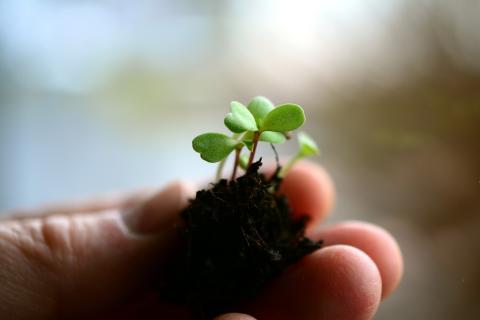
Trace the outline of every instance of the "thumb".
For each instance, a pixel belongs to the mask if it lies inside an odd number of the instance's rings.
[[[161,271],[162,264],[175,246],[176,238],[175,228],[177,213],[186,205],[192,189],[185,183],[176,182],[171,184],[154,196],[130,209],[120,208],[91,213],[61,214],[17,220],[7,220],[0,223],[0,318],[30,319],[62,318],[81,317],[117,304],[131,296],[147,285],[148,279],[155,273],[157,278]]]

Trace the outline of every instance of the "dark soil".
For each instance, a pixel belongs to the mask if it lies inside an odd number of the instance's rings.
[[[164,292],[169,298],[192,308],[200,318],[211,317],[223,312],[234,311],[235,307],[253,298],[260,293],[267,283],[281,273],[287,267],[304,256],[320,248],[321,243],[312,241],[304,236],[306,217],[294,221],[287,199],[271,191],[278,189],[281,180],[274,178],[268,181],[265,176],[257,173],[262,161],[255,162],[245,175],[232,182],[221,180],[209,189],[198,191],[196,197],[182,213],[184,225],[179,228],[184,242],[184,251],[172,270],[171,283]]]

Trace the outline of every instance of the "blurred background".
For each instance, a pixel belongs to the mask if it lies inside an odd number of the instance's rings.
[[[304,106],[308,119],[306,127],[322,149],[322,156],[315,159],[330,171],[337,185],[337,205],[329,223],[350,218],[370,221],[389,229],[398,239],[406,259],[405,277],[398,291],[383,303],[376,319],[480,319],[480,2],[467,0],[370,0],[276,1],[231,0],[227,1],[159,0],[116,1],[4,0],[0,2],[0,211],[32,207],[54,201],[86,197],[110,191],[127,190],[145,186],[160,186],[173,178],[200,179],[213,175],[215,167],[202,161],[191,149],[191,138],[204,131],[223,130],[223,116],[228,112],[230,99],[247,103],[254,95],[265,95],[276,103],[295,102]],[[284,156],[294,152],[294,142],[279,149]],[[262,154],[272,157],[268,147]]]

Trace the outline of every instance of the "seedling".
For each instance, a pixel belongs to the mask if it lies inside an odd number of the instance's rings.
[[[235,180],[238,165],[247,170],[251,166],[255,158],[258,142],[264,142],[275,144],[284,143],[289,136],[289,132],[298,128],[304,124],[305,120],[304,110],[298,104],[285,104],[275,107],[270,100],[264,97],[256,97],[246,107],[238,101],[231,102],[231,112],[227,114],[224,120],[225,126],[234,134],[230,137],[221,133],[207,133],[197,136],[192,143],[193,149],[200,154],[201,158],[212,163],[220,162],[217,172],[216,180],[220,180],[225,161],[230,154],[235,151],[235,157],[231,180]],[[298,135],[300,147],[299,152],[279,173],[279,177],[283,177],[293,165],[297,161],[305,157],[314,155],[318,153],[318,148],[313,140],[303,132]],[[248,161],[240,154],[245,146],[249,151]]]
[[[183,241],[180,257],[172,267],[171,283],[162,290],[165,296],[191,307],[199,318],[212,317],[220,313],[238,310],[238,305],[246,303],[260,293],[267,284],[287,267],[304,256],[320,248],[322,242],[314,242],[303,235],[308,216],[294,218],[287,199],[277,192],[283,178],[297,161],[306,157],[318,154],[318,146],[305,132],[298,135],[299,151],[283,168],[278,167],[273,176],[268,178],[258,172],[262,162],[256,158],[258,143],[281,144],[291,137],[290,132],[302,126],[305,121],[304,110],[297,104],[284,104],[276,107],[265,97],[256,97],[247,106],[235,101],[231,103],[231,112],[224,117],[224,124],[231,131],[230,135],[219,133],[204,133],[193,139],[193,149],[206,161],[219,164],[216,182],[209,189],[198,191],[195,198],[181,214],[183,225],[179,228]],[[225,162],[233,152],[234,156],[233,170],[229,180],[221,179]],[[237,178],[238,167],[245,169],[245,174]]]

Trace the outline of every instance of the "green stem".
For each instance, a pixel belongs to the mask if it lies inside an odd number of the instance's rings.
[[[222,177],[222,173],[226,162],[228,157],[227,157],[224,159],[218,164],[215,177],[215,181],[218,182]],[[232,135],[232,138],[236,139],[241,135],[236,133]]]
[[[255,155],[258,143],[260,137],[260,133],[258,131],[254,133],[253,140],[252,139],[253,146],[252,151],[249,158],[247,169],[248,170],[253,162]]]
[[[304,158],[302,155],[298,154],[296,156],[289,160],[289,162],[284,166],[282,168],[278,174],[279,179],[280,178],[283,178],[293,166],[295,163]]]
[[[237,148],[235,152],[235,157],[234,166],[231,178],[230,180],[233,181],[236,179],[237,169],[239,165],[240,154],[241,152],[241,148]]]
[[[225,165],[227,158],[225,158],[219,163],[216,172],[215,181],[217,182],[221,179],[222,175],[223,169]]]

